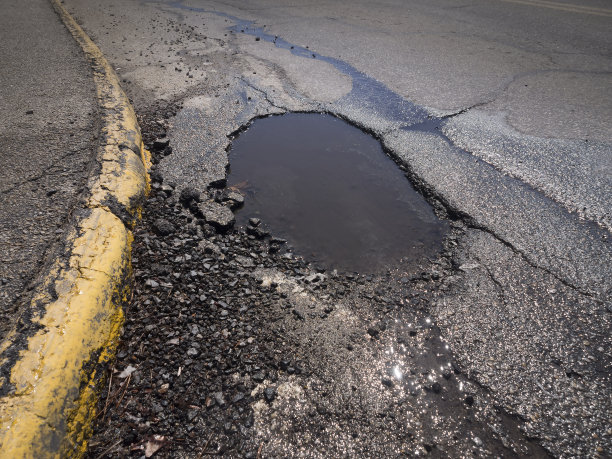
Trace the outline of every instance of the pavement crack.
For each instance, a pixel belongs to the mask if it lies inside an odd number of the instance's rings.
[[[288,111],[290,110],[287,107],[279,105],[270,99],[266,91],[260,89],[255,86],[245,78],[241,77],[240,79],[245,85],[263,96],[264,100],[269,103],[272,107],[283,110]]]
[[[81,278],[87,279],[88,277],[86,272],[89,271],[96,272],[104,275],[110,278],[112,277],[107,273],[107,272],[93,268],[89,267],[80,266],[76,268],[79,272]]]
[[[473,109],[482,106],[486,105],[491,102],[493,101],[491,100],[488,100],[484,101],[478,102],[470,106],[464,108],[456,112],[445,115],[438,118],[441,121],[453,118],[454,117],[464,114]]]
[[[539,265],[534,262],[522,251],[500,236],[494,231],[484,226],[473,221],[472,217],[468,217],[468,219],[464,221],[469,228],[476,229],[485,232],[495,238],[499,242],[511,250],[517,255],[521,257],[523,261],[533,268],[539,270],[543,271],[558,281],[564,286],[581,294],[602,305],[603,301],[599,299],[591,292],[570,282],[548,268]],[[497,286],[501,285],[490,274]]]
[[[36,182],[52,174],[57,167],[55,168],[49,169],[45,171],[25,179],[19,183],[5,189],[0,190],[0,194],[9,194],[21,188],[25,185]]]
[[[483,231],[489,234],[523,258],[531,267],[542,270],[556,279],[565,286],[582,294],[601,304],[603,301],[597,298],[593,292],[578,286],[556,274],[551,269],[541,266],[530,260],[526,254],[492,230],[484,225],[477,222],[472,216],[450,204],[434,186],[425,182],[410,166],[406,161],[402,160],[400,156],[390,148],[385,147],[385,150],[396,163],[407,167],[406,176],[415,186],[430,202],[439,203],[446,211],[448,215],[461,220],[469,227]],[[441,131],[436,131],[436,135],[447,143],[449,147],[465,154],[488,166],[503,175],[508,175],[505,171],[488,162],[471,152],[456,145],[453,140]],[[570,210],[564,205],[546,194],[541,190],[524,181],[519,177],[509,176],[527,189],[552,201],[571,214]],[[474,107],[469,107],[453,115],[437,119],[441,120],[464,113]],[[389,130],[390,134],[403,128]]]
[[[47,169],[43,171],[28,178],[25,178],[18,183],[1,190],[0,191],[0,195],[9,194],[21,188],[25,185],[36,182],[46,177],[51,176],[56,173],[66,172],[61,169],[67,165],[60,164],[63,160],[78,153],[80,151],[76,151],[71,151],[61,156],[55,160],[55,164]]]
[[[393,160],[397,163],[406,167],[406,176],[416,188],[434,207],[441,206],[449,217],[463,221],[468,228],[479,230],[485,232],[507,247],[522,258],[529,266],[543,271],[550,275],[565,286],[588,297],[593,300],[601,304],[602,300],[598,299],[593,293],[583,288],[576,285],[549,269],[539,265],[532,261],[525,253],[491,229],[475,220],[472,216],[454,206],[433,186],[425,182],[413,169],[408,163],[400,159],[399,155],[389,148],[385,148]],[[451,147],[459,149],[447,136],[442,133],[437,134],[448,143]],[[517,180],[523,185],[536,192],[542,193],[523,181]],[[482,162],[482,160],[466,150],[460,149],[462,151]]]
[[[506,296],[504,291],[504,287],[501,282],[497,279],[489,267],[479,259],[480,263],[484,268],[491,280],[495,285],[498,292],[498,297],[502,304],[507,308],[508,304]]]
[[[604,70],[600,71],[590,70],[584,70],[569,68],[541,69],[531,70],[517,73],[506,78],[497,88],[493,89],[483,97],[483,101],[477,103],[471,106],[441,118],[442,119],[451,118],[459,115],[479,106],[486,105],[493,102],[511,87],[510,86],[522,78],[544,74],[559,73],[574,73],[583,74],[604,75],[608,75],[611,73]]]

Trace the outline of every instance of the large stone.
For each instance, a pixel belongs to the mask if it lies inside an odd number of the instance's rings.
[[[206,222],[220,231],[227,231],[234,225],[235,219],[231,210],[225,206],[212,201],[199,203],[197,207],[199,212]]]
[[[200,193],[194,189],[189,187],[187,187],[182,190],[180,194],[179,201],[186,207],[190,206],[194,202],[200,202]]]
[[[159,218],[154,221],[153,225],[153,229],[156,234],[160,236],[166,236],[171,234],[175,232],[175,226],[167,220],[162,218]]]
[[[156,152],[162,152],[165,148],[169,146],[169,139],[166,137],[162,137],[157,139],[153,142],[152,150]]]
[[[233,210],[241,207],[244,203],[244,198],[242,194],[236,191],[232,190],[226,190],[222,197],[222,202],[227,205]]]

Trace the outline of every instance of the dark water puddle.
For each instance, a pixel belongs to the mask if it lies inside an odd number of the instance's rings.
[[[237,223],[244,226],[251,217],[260,218],[274,234],[287,239],[297,252],[308,260],[329,268],[366,273],[380,272],[401,262],[415,265],[440,251],[447,224],[436,217],[431,207],[414,189],[393,161],[386,156],[378,140],[332,115],[292,113],[258,120],[231,144],[228,186],[240,190],[245,196],[245,207],[237,212]]]
[[[264,28],[254,26],[254,21],[244,20],[228,14],[196,7],[185,5],[180,1],[171,2],[172,7],[195,12],[212,13],[231,21],[235,24],[229,28],[230,31],[256,37],[265,42],[273,43],[278,48],[289,50],[292,54],[303,58],[320,60],[332,65],[340,72],[351,77],[352,81],[352,89],[350,93],[342,98],[338,103],[355,106],[364,111],[376,114],[391,122],[410,125],[422,122],[428,118],[428,112],[423,108],[405,99],[390,89],[386,85],[367,75],[346,62],[339,59],[319,54],[307,48],[293,44],[280,37],[265,32]]]

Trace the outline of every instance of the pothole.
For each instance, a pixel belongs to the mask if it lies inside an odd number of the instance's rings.
[[[231,168],[228,177],[228,186],[244,195],[246,205],[236,213],[237,224],[245,226],[250,218],[260,218],[272,233],[287,240],[297,254],[322,267],[362,273],[377,273],[391,267],[414,265],[436,254],[442,247],[442,241],[448,225],[434,214],[433,209],[411,185],[397,165],[386,155],[375,138],[331,115],[311,113],[292,113],[255,120],[249,128],[233,141],[229,155]]]

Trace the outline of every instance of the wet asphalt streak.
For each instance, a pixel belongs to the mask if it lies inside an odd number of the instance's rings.
[[[304,444],[304,456],[348,455],[385,456],[426,454],[461,456],[522,456],[542,454],[541,445],[554,456],[601,456],[611,449],[611,288],[606,159],[607,132],[598,115],[605,113],[596,81],[606,78],[606,61],[597,44],[606,40],[598,15],[567,24],[566,12],[550,11],[568,39],[563,41],[543,24],[545,16],[525,5],[488,3],[486,10],[431,8],[415,3],[412,15],[402,15],[401,24],[425,23],[433,33],[411,35],[414,48],[402,46],[402,26],[386,19],[399,13],[390,6],[376,12],[357,7],[341,11],[346,22],[308,16],[308,8],[245,10],[211,2],[171,4],[121,2],[121,9],[74,0],[67,2],[114,63],[141,116],[148,143],[166,133],[171,143],[157,152],[155,195],[135,243],[136,291],[119,358],[92,445],[92,454],[143,454],[142,448],[164,446],[157,454],[192,456],[223,451],[228,455],[290,456]],[[421,268],[399,265],[380,276],[349,278],[283,257],[286,243],[261,237],[270,229],[265,222],[245,232],[216,233],[230,225],[233,200],[222,191],[227,182],[228,151],[232,138],[255,118],[289,112],[330,112],[373,134],[435,211],[453,227],[442,251],[422,260]],[[351,69],[376,78],[414,109],[403,119],[360,100],[353,86],[358,77]],[[592,103],[566,115],[574,128],[560,132],[559,105],[575,99]],[[353,27],[362,19],[373,25],[374,14],[397,35]],[[574,81],[559,69],[578,68],[593,70],[574,74],[583,85],[583,92],[572,91]],[[177,202],[186,186],[197,191],[204,203]],[[393,48],[397,61],[412,64],[387,66],[385,47]],[[536,28],[546,35],[534,50],[527,45]],[[432,79],[438,67],[451,69],[448,79]],[[491,29],[497,7],[508,20]],[[507,29],[514,23],[526,24],[520,38]],[[587,23],[589,31],[580,41],[572,37]],[[534,104],[554,115],[537,118]],[[346,73],[324,55],[348,64]],[[333,17],[339,7],[319,4]],[[421,388],[416,396],[410,394],[411,381]],[[549,93],[541,88],[552,78]],[[453,372],[443,377],[449,361]],[[464,33],[449,36],[456,26]],[[306,48],[316,56],[299,55]],[[340,53],[333,43],[346,44]]]

